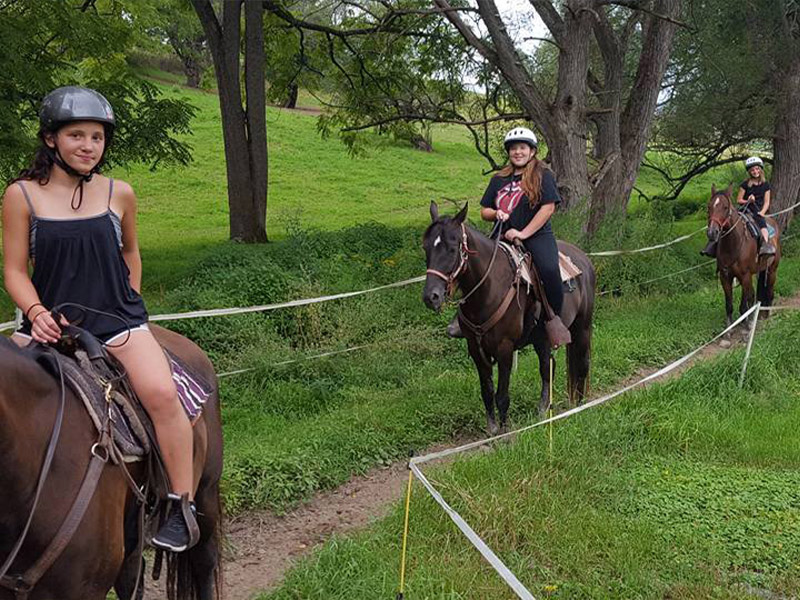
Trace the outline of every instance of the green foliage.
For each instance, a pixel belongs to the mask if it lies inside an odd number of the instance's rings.
[[[0,86],[4,91],[0,106],[0,176],[4,180],[15,175],[28,161],[36,144],[35,134],[38,127],[38,106],[44,95],[59,85],[80,84],[95,87],[109,98],[117,113],[119,128],[109,160],[116,163],[143,162],[154,166],[166,162],[187,163],[190,157],[188,145],[175,136],[187,133],[193,112],[191,106],[182,100],[167,100],[160,97],[156,88],[134,76],[126,64],[125,57],[133,42],[130,25],[126,20],[120,3],[102,1],[93,3],[47,0],[40,2],[10,2],[0,7],[0,38],[4,39],[0,53]]]

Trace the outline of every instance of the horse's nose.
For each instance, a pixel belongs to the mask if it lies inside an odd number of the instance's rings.
[[[438,311],[443,301],[443,296],[441,291],[437,289],[433,289],[423,294],[423,299],[426,305],[430,308]]]

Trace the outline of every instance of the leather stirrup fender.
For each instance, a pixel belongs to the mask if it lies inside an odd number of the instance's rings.
[[[571,334],[558,315],[554,315],[553,318],[545,322],[545,330],[551,345],[555,348],[571,343]]]

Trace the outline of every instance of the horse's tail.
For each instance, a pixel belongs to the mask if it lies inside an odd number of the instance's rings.
[[[572,406],[583,401],[589,394],[590,376],[591,346],[592,325],[590,320],[588,324],[580,323],[574,323],[577,327],[571,327],[572,342],[566,346],[566,360],[568,395],[569,401]]]

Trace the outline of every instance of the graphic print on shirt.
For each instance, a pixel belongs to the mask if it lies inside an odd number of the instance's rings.
[[[495,200],[496,208],[510,215],[516,207],[524,193],[521,187],[520,181],[512,181],[500,189],[497,194]]]

